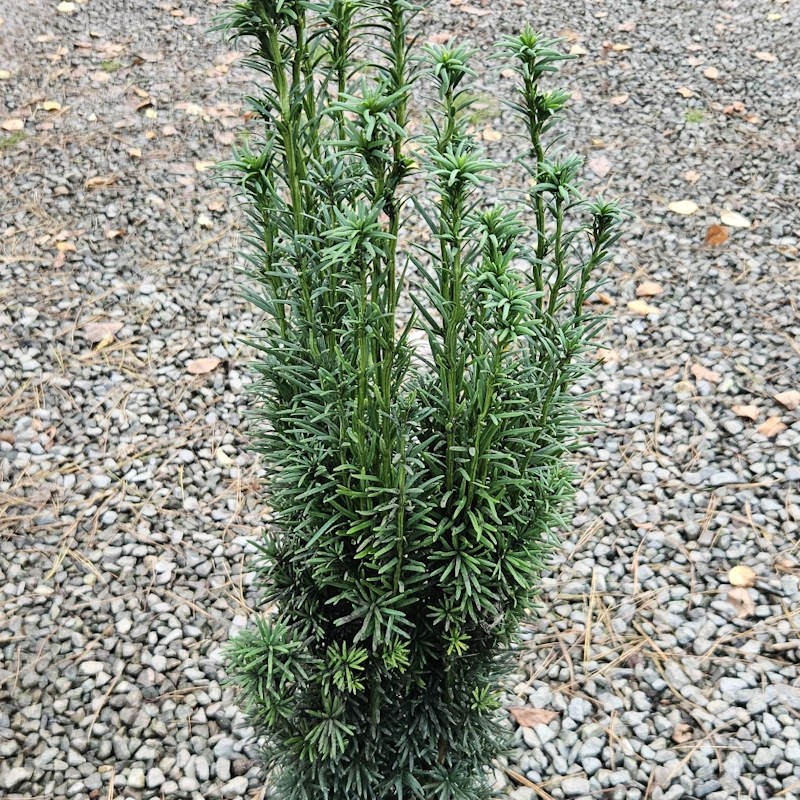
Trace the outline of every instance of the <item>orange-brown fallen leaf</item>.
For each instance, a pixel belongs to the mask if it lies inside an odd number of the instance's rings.
[[[221,362],[220,358],[213,357],[206,357],[189,361],[186,367],[188,372],[193,375],[201,375],[211,373]]]
[[[786,429],[786,424],[784,424],[779,416],[770,416],[765,422],[758,426],[757,431],[768,438],[772,438]]]
[[[510,712],[519,726],[526,727],[532,727],[539,724],[548,724],[554,719],[558,717],[558,713],[552,710],[526,707],[521,708],[515,707],[511,707]]]
[[[713,224],[707,228],[705,236],[705,243],[710,246],[719,246],[725,243],[728,239],[728,231],[724,226]]]

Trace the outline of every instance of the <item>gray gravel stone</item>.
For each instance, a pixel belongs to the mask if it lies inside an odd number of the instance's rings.
[[[21,784],[30,779],[33,773],[31,769],[21,766],[15,766],[0,773],[0,784],[4,788],[10,790],[16,789]]]
[[[239,776],[232,779],[222,786],[221,791],[222,797],[229,798],[236,798],[244,795],[248,788],[248,782],[247,778],[243,776]]]
[[[568,776],[560,783],[560,787],[566,797],[576,797],[590,794],[591,790],[590,782],[585,778],[574,776]]]

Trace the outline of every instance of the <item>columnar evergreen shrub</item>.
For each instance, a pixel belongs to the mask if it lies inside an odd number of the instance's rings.
[[[247,200],[252,301],[264,314],[264,323],[251,337],[258,351],[254,442],[267,467],[267,493],[275,513],[259,545],[258,573],[264,612],[229,647],[229,669],[245,707],[262,732],[275,795],[285,800],[450,800],[488,797],[485,768],[505,743],[498,717],[498,688],[521,620],[531,603],[572,483],[567,454],[576,445],[579,428],[572,386],[586,368],[582,354],[599,323],[585,312],[595,273],[617,236],[618,211],[612,203],[583,201],[576,187],[579,159],[549,155],[542,139],[568,95],[540,88],[541,79],[565,58],[555,43],[528,29],[501,44],[518,75],[517,111],[528,136],[529,189],[516,208],[486,204],[481,191],[500,166],[487,159],[465,121],[470,51],[462,46],[425,46],[420,60],[410,55],[408,21],[416,10],[404,0],[246,0],[233,5],[221,25],[250,46],[248,63],[259,75],[259,93],[249,103],[263,122],[263,137],[228,162]],[[426,88],[433,96],[427,133],[411,144],[408,132],[410,101]],[[399,233],[423,222],[434,244],[401,248]],[[424,288],[409,298],[405,279],[408,268]],[[410,320],[400,323],[402,304],[414,304]]]

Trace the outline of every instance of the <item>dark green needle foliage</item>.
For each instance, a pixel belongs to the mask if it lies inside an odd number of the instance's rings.
[[[244,705],[261,731],[274,794],[282,800],[473,800],[490,796],[485,768],[506,743],[498,717],[498,688],[521,620],[532,602],[571,488],[568,456],[580,436],[574,382],[586,369],[583,353],[599,322],[585,311],[596,273],[617,237],[618,210],[613,204],[583,200],[576,187],[579,159],[550,154],[542,141],[568,96],[539,86],[563,58],[556,43],[528,30],[503,42],[503,53],[519,73],[518,92],[510,101],[526,128],[529,190],[510,207],[486,204],[482,191],[498,169],[468,132],[470,52],[462,47],[424,47],[412,59],[407,25],[416,8],[401,0],[243,0],[222,17],[221,26],[246,46],[260,89],[249,102],[263,122],[263,135],[226,165],[246,199],[252,299],[265,319],[251,339],[258,351],[254,440],[268,470],[267,493],[275,514],[262,539],[257,567],[264,613],[230,645],[228,667]],[[411,95],[432,96],[427,135],[412,141],[408,135]],[[400,232],[428,227],[427,245],[401,245]],[[424,288],[409,297],[406,271]]]

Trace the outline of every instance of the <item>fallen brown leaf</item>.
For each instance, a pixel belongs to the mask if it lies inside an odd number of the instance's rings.
[[[432,44],[444,44],[449,41],[453,38],[453,33],[448,31],[442,31],[433,34],[429,36],[427,41]]]
[[[84,184],[85,188],[90,190],[109,187],[115,183],[118,177],[114,175],[99,175],[97,176],[93,176],[87,179]]]
[[[694,363],[691,368],[691,372],[696,380],[701,380],[716,384],[722,380],[722,376],[715,372],[698,363]]]
[[[627,306],[628,310],[636,314],[643,316],[647,316],[651,314],[658,314],[660,313],[658,308],[649,304],[643,300],[640,299],[627,302]]]
[[[90,343],[94,344],[100,342],[109,337],[113,337],[123,326],[122,322],[117,320],[103,322],[87,323],[82,330],[84,336]]]
[[[759,60],[772,63],[777,62],[778,60],[777,56],[770,52],[766,51],[757,51],[754,53],[754,57]]]
[[[758,426],[757,431],[766,437],[771,438],[785,430],[787,426],[784,424],[779,416],[770,416],[765,422]]]
[[[778,403],[790,410],[796,410],[800,405],[800,391],[794,390],[788,390],[783,392],[778,393],[773,396]]]
[[[755,604],[747,588],[740,586],[731,589],[728,593],[728,601],[737,612],[737,617],[741,619],[747,618],[753,614],[755,610]]]
[[[558,717],[558,713],[552,710],[526,707],[521,708],[513,707],[509,709],[517,724],[523,727],[532,727],[538,724],[547,724]]]
[[[758,406],[752,405],[736,405],[732,406],[732,410],[737,416],[747,418],[755,421],[758,417],[760,412]]]
[[[713,224],[707,228],[705,236],[705,243],[710,246],[719,246],[725,243],[729,239],[727,230],[724,226]]]
[[[657,282],[646,280],[637,286],[636,291],[636,297],[653,297],[663,293],[663,287]]]
[[[202,375],[212,372],[221,362],[220,358],[212,357],[206,357],[189,361],[186,367],[188,372],[193,375]]]
[[[720,219],[723,225],[736,228],[747,228],[751,227],[751,221],[739,213],[725,208],[720,214]]]
[[[693,737],[693,731],[690,725],[686,723],[678,723],[673,730],[671,738],[676,743],[681,744],[690,741]]]
[[[693,200],[680,200],[671,202],[668,206],[669,210],[676,214],[689,216],[693,214],[700,208]]]
[[[685,98],[689,98],[695,95],[693,90],[685,86],[681,86],[676,89],[676,92]]]

